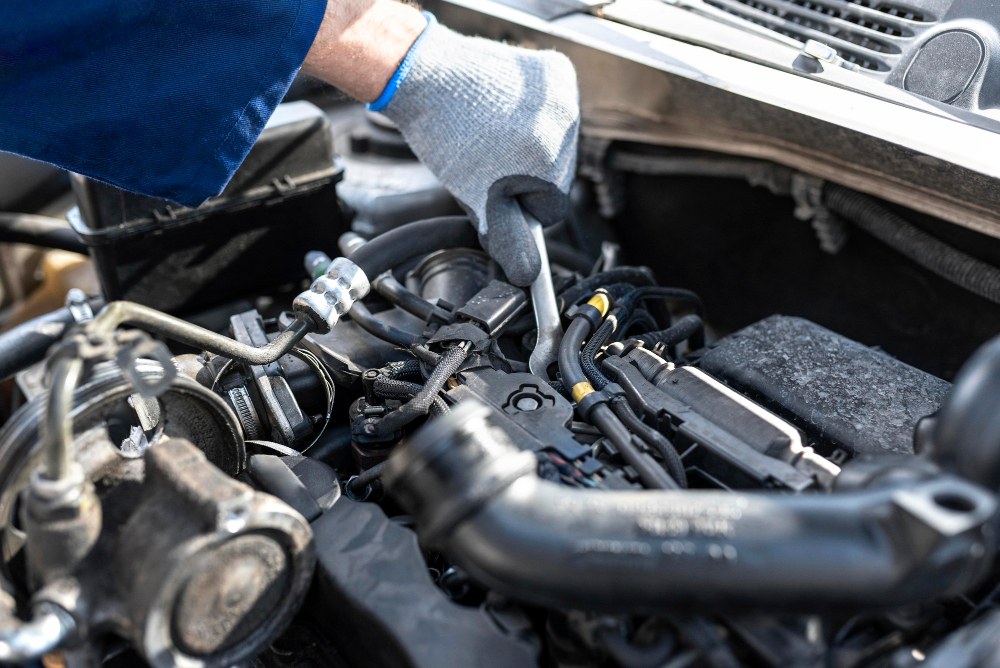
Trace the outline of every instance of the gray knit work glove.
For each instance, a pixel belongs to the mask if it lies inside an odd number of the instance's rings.
[[[383,109],[378,100],[369,107],[384,114],[396,123],[412,149],[468,212],[479,232],[482,245],[503,268],[510,282],[520,286],[530,285],[540,270],[540,259],[523,214],[522,207],[545,225],[564,220],[569,208],[569,191],[575,170],[580,112],[576,74],[567,57],[554,51],[533,51],[479,38],[466,37],[445,28],[429,17],[429,24],[400,69],[402,81]]]

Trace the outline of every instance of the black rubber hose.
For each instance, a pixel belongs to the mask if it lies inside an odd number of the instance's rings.
[[[449,216],[416,221],[393,229],[373,238],[353,253],[349,259],[359,266],[371,280],[383,273],[409,260],[435,251],[453,248],[480,248],[477,233],[466,216]]]
[[[619,419],[607,404],[602,403],[595,406],[590,410],[589,419],[616,448],[624,461],[635,470],[644,486],[650,489],[679,489],[679,484],[665,472],[663,468],[649,455],[640,451],[633,441],[632,434]]]
[[[377,319],[360,300],[354,303],[349,313],[350,317],[360,327],[371,335],[390,343],[403,347],[408,347],[424,340],[422,338],[387,324]]]
[[[627,375],[623,373],[617,373],[615,368],[606,363],[603,365],[610,373],[615,374],[615,381],[622,387],[625,392],[629,402],[632,407],[638,407],[636,412],[642,415],[652,415],[655,411],[652,406],[647,402],[645,398]]]
[[[550,262],[582,274],[588,274],[593,265],[593,261],[586,254],[567,244],[546,240],[546,246]]]
[[[372,284],[374,290],[392,304],[425,321],[429,320],[436,312],[436,307],[432,304],[409,290],[388,273],[377,278]]]
[[[619,331],[620,335],[625,334],[638,326],[642,328],[641,331],[656,330],[660,325],[650,312],[642,308],[636,308],[622,326]]]
[[[44,216],[20,213],[0,212],[0,242],[28,244],[48,248],[59,249],[79,253],[84,255],[89,254],[87,248],[72,229],[65,222]]]
[[[60,340],[66,331],[74,322],[73,316],[68,308],[62,308],[24,323],[0,335],[0,381],[9,379],[25,368],[43,360],[49,348]],[[102,299],[90,299],[91,309],[97,312],[102,308],[104,303]]]
[[[544,607],[632,613],[678,610],[718,614],[754,610],[801,612],[886,610],[959,594],[977,586],[991,570],[996,547],[996,533],[988,530],[997,506],[995,494],[949,474],[898,482],[874,489],[824,495],[712,490],[654,491],[581,490],[538,479],[533,453],[519,451],[501,429],[491,424],[489,409],[467,400],[445,418],[431,422],[392,453],[383,477],[386,488],[414,519],[421,542],[443,552],[476,581],[506,597]]]
[[[659,286],[649,286],[636,289],[622,299],[622,304],[629,308],[640,301],[653,298],[660,298],[671,301],[679,301],[692,304],[700,317],[704,318],[705,314],[704,306],[700,296],[696,293],[687,289]]]
[[[670,489],[678,486],[651,457],[640,451],[633,443],[631,434],[606,404],[598,404],[591,409],[588,418],[617,449],[626,463],[634,468],[645,486],[658,489]],[[590,321],[581,317],[573,320],[563,337],[558,352],[558,365],[563,384],[572,392],[574,387],[580,383],[589,382],[583,371],[580,361],[582,343],[592,328]]]
[[[704,325],[702,320],[698,315],[690,314],[681,318],[668,329],[645,333],[632,338],[644,341],[646,345],[650,349],[657,344],[661,343],[668,348],[672,347],[685,340],[689,340],[689,347],[693,350],[698,350],[704,346]]]
[[[349,481],[351,492],[359,496],[364,494],[366,488],[382,476],[386,467],[386,462],[381,462],[371,467]]]
[[[584,373],[579,360],[582,346],[592,327],[590,322],[584,318],[575,318],[567,329],[560,343],[558,354],[558,366],[562,382],[567,389],[571,391],[573,387],[588,380]]]
[[[637,435],[644,441],[655,448],[663,458],[668,471],[680,488],[688,488],[688,483],[684,466],[680,456],[673,444],[662,434],[651,426],[647,425],[633,412],[628,400],[623,396],[619,396],[612,399],[611,404],[612,409],[626,427]]]
[[[824,201],[828,208],[928,270],[963,288],[995,303],[1000,304],[1000,269],[974,258],[921,230],[870,197],[835,184],[828,183],[824,189]]]

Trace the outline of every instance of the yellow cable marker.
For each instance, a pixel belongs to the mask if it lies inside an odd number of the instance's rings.
[[[584,397],[596,391],[589,382],[583,381],[573,386],[571,391],[573,399],[577,403]]]
[[[587,303],[600,311],[602,317],[605,317],[610,307],[610,302],[608,296],[603,293],[596,293]]]

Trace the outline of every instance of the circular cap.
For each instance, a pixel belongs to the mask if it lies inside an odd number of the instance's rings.
[[[189,655],[204,656],[227,650],[246,638],[263,624],[289,591],[290,579],[288,559],[282,546],[275,539],[259,534],[249,534],[237,537],[199,556],[193,564],[193,573],[179,594],[172,618],[172,635],[178,648]]]

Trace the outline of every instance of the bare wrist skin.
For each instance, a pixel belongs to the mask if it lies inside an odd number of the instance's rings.
[[[303,64],[302,70],[335,86],[349,95],[365,102],[372,102],[379,97],[414,42],[428,24],[416,8],[391,0],[328,0],[324,18],[313,44]]]

